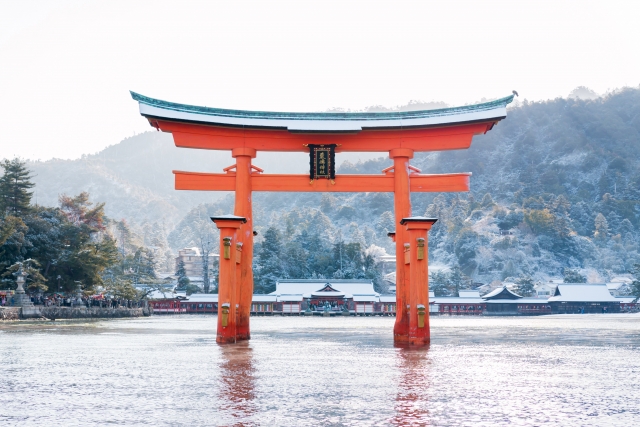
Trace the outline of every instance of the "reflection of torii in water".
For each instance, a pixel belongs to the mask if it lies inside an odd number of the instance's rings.
[[[220,378],[221,384],[218,401],[220,405],[219,409],[221,413],[229,415],[229,419],[233,421],[228,425],[236,425],[238,419],[244,420],[249,419],[258,412],[257,408],[254,402],[255,396],[255,382],[252,349],[247,342],[234,346],[221,346],[220,349],[223,360],[220,366]]]
[[[222,173],[175,172],[175,188],[179,190],[235,191],[234,215],[214,219],[221,232],[221,253],[228,254],[220,259],[219,297],[222,315],[218,316],[218,343],[232,343],[250,338],[249,318],[253,291],[253,230],[252,191],[310,192],[394,192],[396,260],[396,321],[394,327],[394,341],[422,345],[429,342],[428,306],[427,232],[436,219],[411,217],[410,193],[415,192],[446,192],[469,191],[470,173],[428,175],[408,164],[416,152],[466,149],[470,147],[473,136],[485,133],[506,116],[506,107],[515,95],[479,104],[434,110],[351,113],[299,113],[248,111],[211,108],[167,102],[132,93],[133,98],[139,102],[140,111],[156,129],[172,133],[177,147],[230,151],[237,163],[224,169]],[[334,152],[387,152],[394,164],[377,175],[335,175]],[[263,174],[263,170],[251,164],[259,151],[292,152],[310,152],[310,175]],[[322,158],[317,157],[318,152],[324,153]]]
[[[428,358],[428,345],[418,348],[410,347],[400,348],[396,354],[398,361],[398,367],[400,374],[397,385],[397,391],[395,409],[395,416],[390,420],[390,424],[400,426],[417,426],[430,425],[428,405],[428,396],[429,384],[428,371],[429,367]]]

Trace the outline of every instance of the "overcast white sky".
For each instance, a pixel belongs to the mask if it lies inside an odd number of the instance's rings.
[[[543,100],[567,95],[576,86],[585,85],[600,93],[620,87],[640,85],[640,1],[489,1],[346,1],[160,1],[0,0],[0,158],[18,156],[29,159],[76,158],[85,153],[93,153],[128,136],[152,129],[140,115],[127,90],[170,101],[227,108],[302,111],[316,111],[334,107],[360,109],[370,105],[396,106],[412,100],[441,101],[455,105],[508,95],[516,88],[524,99]]]

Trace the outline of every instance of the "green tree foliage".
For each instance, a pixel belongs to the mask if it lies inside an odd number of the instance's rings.
[[[264,234],[264,240],[258,247],[256,261],[254,264],[255,269],[254,274],[254,288],[256,293],[267,293],[272,292],[275,288],[275,283],[277,279],[285,279],[290,277],[285,272],[285,264],[282,256],[286,253],[283,249],[281,236],[279,230],[274,227],[269,227]]]
[[[516,290],[515,288],[516,293],[524,297],[530,297],[535,295],[534,283],[531,277],[523,277],[516,280]]]
[[[346,242],[339,237],[333,244],[322,237],[314,228],[306,229],[299,233],[283,234],[275,226],[271,226],[265,231],[263,240],[256,247],[256,256],[254,260],[254,289],[256,293],[265,293],[272,292],[275,288],[276,279],[300,279],[323,278],[346,279],[368,279],[372,280],[376,289],[383,290],[382,278],[376,264],[374,256],[363,249],[360,242]]]
[[[9,160],[5,159],[0,164],[4,170],[4,174],[0,179],[0,209],[2,213],[19,217],[29,212],[30,208],[30,203],[33,193],[28,190],[34,187],[31,174],[27,168],[25,162],[18,159]]]
[[[633,295],[636,299],[636,301],[640,299],[640,263],[638,263],[633,265],[632,274],[634,279],[630,287],[631,295]]]
[[[448,275],[444,272],[440,270],[436,271],[429,272],[429,290],[434,292],[434,295],[438,297],[449,296],[450,294],[450,283]]]
[[[30,181],[30,174],[23,163],[17,160],[11,161],[5,160],[2,164],[6,174],[0,179],[0,195],[6,214],[0,220],[0,273],[9,287],[16,287],[11,275],[22,264],[28,273],[27,288],[34,289],[60,291],[76,291],[79,283],[84,291],[91,292],[106,285],[105,276],[118,260],[118,254],[115,241],[105,228],[104,204],[92,205],[86,192],[74,197],[63,195],[59,197],[60,209],[29,205],[31,194],[28,190],[34,186]]]
[[[451,270],[447,271],[439,270],[430,272],[429,277],[429,287],[430,291],[433,291],[435,296],[458,296],[460,290],[470,288],[471,284],[470,278],[464,274],[459,266],[454,266]]]
[[[23,262],[18,262],[7,268],[5,272],[2,275],[3,279],[2,281],[6,283],[16,279],[16,275],[21,268],[27,275],[26,279],[25,290],[32,291],[40,290],[41,291],[45,291],[49,288],[44,283],[46,280],[40,272],[40,265],[35,259],[27,259]],[[17,283],[16,281],[15,287],[17,287]]]
[[[177,289],[182,290],[186,290],[189,285],[190,285],[190,281],[187,275],[187,274],[184,262],[180,260],[177,265],[176,271],[175,273],[178,279],[178,284]]]
[[[576,271],[572,269],[565,269],[564,271],[563,283],[585,283],[587,282],[587,278]]]
[[[539,234],[551,234],[553,230],[554,218],[553,214],[547,209],[532,209],[527,211],[524,215],[524,220],[534,233]]]

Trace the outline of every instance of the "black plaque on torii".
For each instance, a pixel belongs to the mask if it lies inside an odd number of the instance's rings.
[[[310,179],[313,180],[323,178],[333,180],[335,179],[335,152],[336,144],[315,145],[309,144],[308,147],[310,150]]]

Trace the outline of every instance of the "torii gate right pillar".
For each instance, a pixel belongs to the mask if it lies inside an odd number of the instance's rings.
[[[409,342],[409,312],[407,309],[407,291],[409,288],[409,265],[404,264],[404,243],[407,242],[406,231],[403,227],[398,226],[403,219],[411,216],[410,184],[409,169],[409,161],[413,156],[413,150],[401,148],[397,148],[389,151],[390,158],[394,160],[394,209],[396,229],[395,244],[396,242],[396,321],[394,327],[394,342],[400,343]]]
[[[406,290],[407,301],[406,299],[407,315],[409,320],[408,337],[408,345],[427,345],[430,341],[429,308],[428,273],[428,232],[438,219],[432,218],[420,217],[413,217],[405,218],[399,223],[405,227],[407,241],[404,245],[406,249],[403,259],[405,265],[409,266],[409,286]]]

